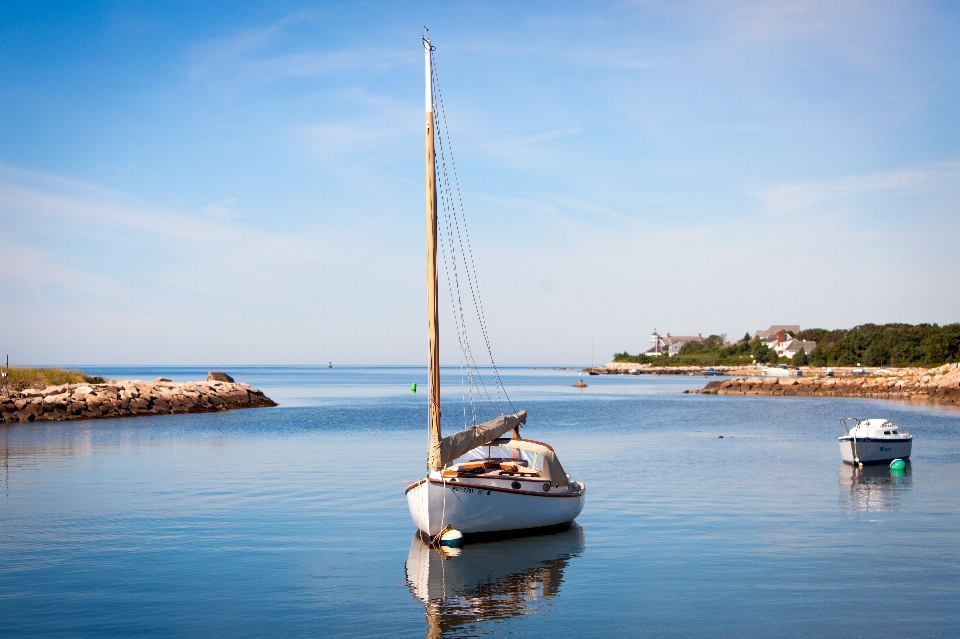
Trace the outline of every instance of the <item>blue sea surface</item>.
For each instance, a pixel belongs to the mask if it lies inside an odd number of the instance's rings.
[[[960,637],[960,412],[954,409],[866,399],[702,396],[681,394],[706,382],[701,377],[583,376],[589,387],[574,389],[575,371],[516,368],[500,370],[510,397],[498,396],[486,375],[494,410],[528,409],[525,437],[550,442],[570,475],[587,485],[587,505],[573,528],[549,535],[468,544],[456,555],[444,555],[416,541],[403,489],[424,474],[426,451],[426,371],[417,367],[232,367],[226,372],[264,391],[281,406],[223,413],[0,426],[0,635],[7,637],[470,637],[500,635],[583,637]],[[848,417],[886,417],[915,436],[913,457],[901,475],[881,466],[856,470],[839,462],[838,419]],[[203,380],[207,367],[83,367],[89,373],[125,379]],[[463,425],[465,413],[459,370],[444,368],[444,429],[449,433]]]

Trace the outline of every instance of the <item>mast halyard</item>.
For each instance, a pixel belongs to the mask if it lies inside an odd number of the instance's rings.
[[[441,423],[440,400],[439,347],[438,288],[437,257],[438,241],[437,191],[435,161],[433,105],[432,94],[432,48],[429,40],[424,36],[425,65],[426,181],[427,263],[427,289],[429,346],[428,371],[429,403],[428,413],[429,427],[429,445],[427,463],[429,470],[441,470],[443,466],[441,455]]]

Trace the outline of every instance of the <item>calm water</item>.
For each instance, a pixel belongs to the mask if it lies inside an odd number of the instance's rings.
[[[525,436],[551,442],[571,476],[587,484],[587,505],[576,527],[559,534],[467,546],[448,560],[416,543],[403,491],[405,482],[422,476],[425,454],[425,394],[409,392],[410,382],[425,384],[425,371],[414,368],[229,368],[282,404],[278,408],[224,413],[0,427],[0,630],[2,636],[199,636],[444,637],[500,635],[614,636],[953,637],[960,635],[960,412],[857,399],[684,396],[679,391],[703,385],[704,378],[588,377],[585,390],[572,389],[577,373],[513,368],[504,374],[514,405],[531,411]],[[880,467],[857,473],[839,463],[837,420],[846,416],[887,417],[915,435],[914,458],[902,476]],[[206,368],[87,369],[93,373],[128,378],[199,379]],[[455,370],[451,369],[444,416],[450,431],[462,417]]]

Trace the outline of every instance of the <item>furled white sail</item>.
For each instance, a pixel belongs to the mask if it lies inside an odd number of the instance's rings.
[[[509,415],[503,415],[493,420],[473,426],[443,438],[441,443],[440,465],[432,464],[430,470],[440,470],[447,464],[469,451],[477,447],[482,446],[498,438],[505,433],[526,423],[527,411],[522,410],[515,414]]]

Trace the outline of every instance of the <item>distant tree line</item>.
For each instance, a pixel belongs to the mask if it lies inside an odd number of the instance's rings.
[[[817,341],[817,347],[809,356],[809,364],[817,366],[850,366],[859,363],[865,366],[933,366],[960,360],[960,322],[941,326],[934,324],[887,324],[883,325],[867,324],[852,328],[829,331],[822,329],[809,329],[799,332],[798,339]]]
[[[700,342],[686,342],[675,357],[634,355],[624,352],[615,354],[614,361],[661,366],[697,365],[701,366],[749,364],[754,361],[767,364],[786,363],[796,366],[851,366],[855,365],[904,367],[909,366],[934,366],[949,362],[960,361],[960,322],[941,327],[935,324],[887,324],[883,325],[867,324],[848,329],[829,330],[823,329],[807,329],[793,336],[802,340],[815,341],[818,345],[810,354],[800,350],[792,359],[781,358],[760,340],[747,334],[737,342],[725,343],[722,336],[712,335]]]

